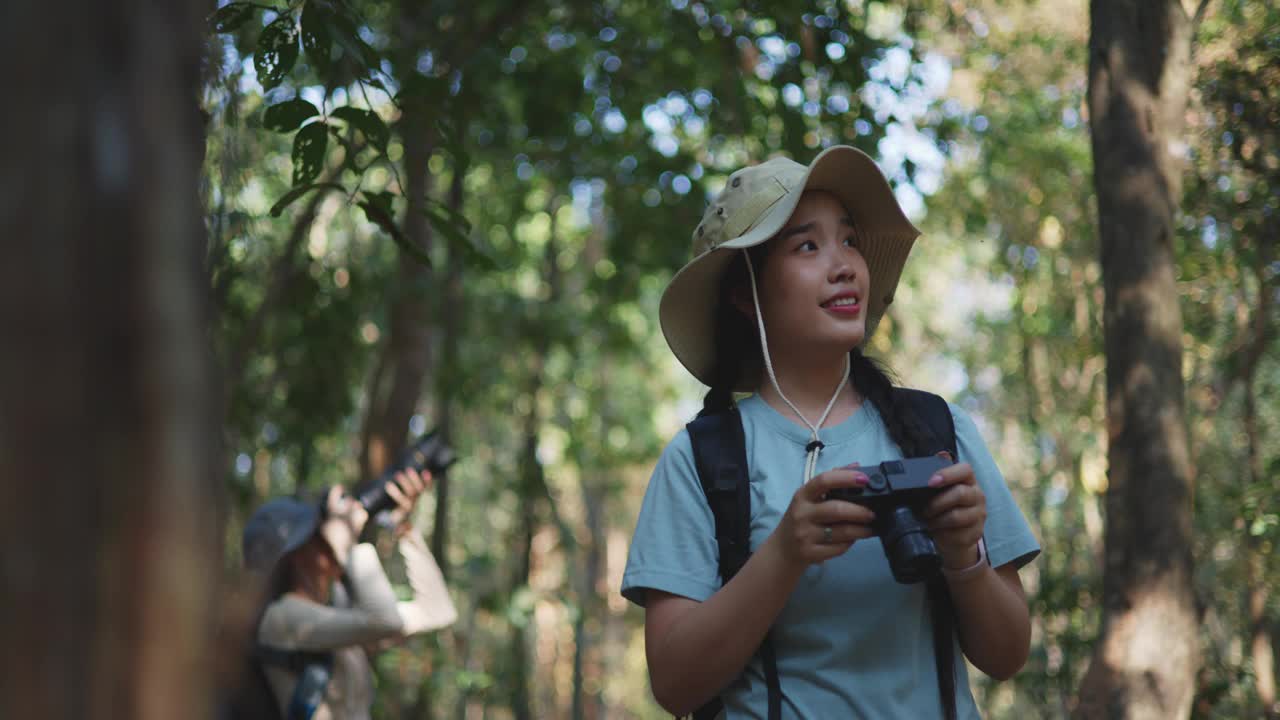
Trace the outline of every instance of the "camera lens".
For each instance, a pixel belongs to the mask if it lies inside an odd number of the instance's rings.
[[[886,478],[881,473],[876,472],[869,475],[867,487],[871,490],[877,492],[881,492],[885,490],[887,486]]]
[[[889,518],[884,524],[881,539],[892,574],[899,583],[910,584],[923,581],[940,570],[941,559],[932,540],[923,524],[909,506],[899,506],[893,510]]]
[[[456,453],[434,431],[426,434],[407,449],[399,463],[389,468],[378,478],[357,490],[355,496],[370,515],[394,508],[396,503],[387,492],[386,488],[387,482],[394,482],[394,474],[403,468],[418,471],[426,470],[437,476],[443,474],[456,460]]]

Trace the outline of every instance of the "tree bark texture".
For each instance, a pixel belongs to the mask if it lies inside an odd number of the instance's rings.
[[[1105,297],[1104,328],[1107,365],[1107,407],[1109,479],[1106,502],[1102,632],[1083,682],[1075,717],[1151,720],[1188,717],[1200,658],[1197,614],[1192,581],[1192,470],[1189,452],[1181,364],[1181,326],[1173,244],[1175,208],[1181,195],[1180,164],[1175,150],[1181,137],[1190,79],[1191,20],[1177,0],[1092,0],[1088,96]]]
[[[205,18],[213,2],[51,4],[27,0],[0,3],[0,62],[16,71],[9,86],[0,141],[0,224],[8,241],[0,272],[0,316],[7,336],[0,357],[0,631],[7,649],[0,663],[0,718],[163,720],[207,717],[213,705],[209,696],[212,599],[220,570],[218,400],[208,333],[208,286],[202,270],[205,237],[198,188],[205,135],[197,103]]]

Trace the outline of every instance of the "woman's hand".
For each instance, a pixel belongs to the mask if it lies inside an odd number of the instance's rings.
[[[797,489],[789,506],[772,536],[778,544],[783,556],[792,562],[804,565],[823,562],[844,553],[858,540],[871,537],[874,533],[870,526],[875,514],[864,506],[840,500],[826,500],[826,494],[836,488],[865,486],[869,479],[865,474],[850,467],[835,469],[819,474]]]
[[[432,477],[429,471],[416,472],[410,469],[397,472],[393,481],[388,481],[386,485],[387,494],[396,502],[396,507],[391,516],[396,526],[396,534],[398,538],[411,527],[412,512],[419,498],[430,488]]]
[[[346,560],[360,535],[368,518],[368,514],[364,507],[353,497],[347,495],[341,486],[332,486],[326,498],[327,514],[320,528],[320,533],[329,544],[339,562],[345,565]]]
[[[925,508],[924,517],[946,568],[953,569],[962,569],[973,565],[978,559],[977,543],[983,536],[986,514],[985,495],[977,483],[972,467],[967,463],[959,463],[941,470],[930,480],[929,485],[942,490]]]

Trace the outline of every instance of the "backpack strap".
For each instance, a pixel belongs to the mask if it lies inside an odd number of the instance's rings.
[[[297,679],[286,713],[286,720],[310,720],[321,702],[332,674],[333,653],[309,652],[297,650],[285,650],[258,643],[254,651],[255,658],[264,666],[273,666],[284,669],[296,675]]]
[[[738,410],[734,407],[725,411],[703,414],[687,425],[699,479],[715,520],[715,532],[719,555],[719,570],[722,581],[726,585],[749,558],[750,497],[744,432]]]
[[[954,643],[955,625],[954,608],[946,581],[939,576],[927,580],[927,594],[932,628],[935,662],[940,700],[945,720],[952,720],[956,717],[955,696],[955,648]],[[918,390],[894,387],[894,403],[927,435],[922,451],[933,455],[943,450],[949,452],[952,462],[959,461],[954,419],[946,401],[938,395]]]
[[[909,414],[917,426],[926,431],[929,437],[925,450],[930,455],[944,450],[950,453],[953,462],[959,462],[954,422],[949,406],[943,398],[935,394],[915,389],[895,387],[893,391],[895,403]]]
[[[704,412],[687,425],[698,476],[715,521],[719,571],[723,584],[727,584],[750,557],[750,490],[745,438],[741,417],[736,406],[722,411]],[[780,716],[781,692],[771,634],[766,634],[760,649],[768,690],[769,720],[778,720]],[[718,696],[693,713],[694,720],[709,720],[718,716],[724,706]]]

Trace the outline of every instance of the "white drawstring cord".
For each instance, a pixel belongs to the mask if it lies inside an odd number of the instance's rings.
[[[748,251],[743,250],[751,281],[751,286],[763,357],[768,376],[777,393],[792,410],[811,430],[811,441],[806,447],[806,459],[803,482],[807,483],[815,473],[819,453],[824,446],[819,437],[818,430],[823,425],[841,392],[848,381],[850,369],[850,357],[846,354],[844,371],[840,382],[817,423],[811,423],[785,395],[779,385],[771,362],[766,334],[759,303],[756,279],[753,266]]]

